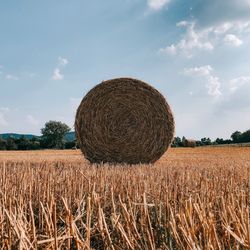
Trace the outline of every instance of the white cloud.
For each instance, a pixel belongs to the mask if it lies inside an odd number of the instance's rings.
[[[176,55],[177,51],[177,50],[176,46],[172,44],[173,45],[168,46],[165,48],[161,48],[159,51],[163,53],[166,53],[172,55]]]
[[[8,125],[8,123],[4,115],[4,113],[3,115],[0,111],[0,127],[4,127]]]
[[[165,6],[170,3],[170,0],[148,0],[148,5],[150,9],[157,11],[161,9]]]
[[[195,26],[195,22],[191,22],[183,21],[178,23],[177,22],[177,27],[186,27],[186,32],[184,36],[178,43],[174,44],[172,44],[162,49],[160,49],[161,52],[165,52],[173,55],[178,53],[183,55],[187,57],[192,57],[192,54],[193,50],[213,50],[214,46],[213,45],[208,39],[209,30],[196,31]],[[176,53],[171,53],[173,51]]]
[[[9,123],[8,122],[6,118],[6,114],[11,110],[7,107],[0,107],[0,127],[4,127],[8,126]]]
[[[243,43],[243,41],[239,39],[236,35],[232,34],[227,34],[224,39],[225,43],[232,46],[238,47],[242,45]]]
[[[231,30],[235,33],[237,34],[246,33],[250,32],[250,21],[234,21],[236,22],[231,22]]]
[[[11,110],[7,107],[0,107],[0,112],[7,113]]]
[[[247,84],[249,84],[250,87],[250,76],[240,76],[240,77],[232,79],[230,82],[230,87],[229,87],[231,92],[234,92],[243,86]]]
[[[206,27],[207,28],[197,28],[196,22],[181,21],[177,23],[177,27],[185,27],[185,32],[180,40],[177,42],[160,49],[160,52],[166,53],[172,55],[183,55],[190,58],[198,51],[204,50],[205,51],[210,51],[217,47],[218,45],[223,44],[228,44],[232,46],[238,47],[243,44],[244,41],[239,38],[238,36],[244,37],[245,34],[250,33],[250,21],[238,21],[224,22],[218,25]]]
[[[65,76],[61,73],[59,68],[55,68],[53,73],[52,78],[54,80],[62,80],[64,77]]]
[[[250,90],[250,75],[246,76],[242,76],[232,79],[229,81],[228,90],[218,104],[219,104],[216,109],[216,112],[217,116],[225,114],[227,114],[229,119],[230,120],[229,123],[234,121],[237,128],[238,129],[240,129],[239,126],[245,127],[249,126],[250,116],[248,115],[250,112],[250,100],[249,96]],[[244,128],[244,130],[248,129],[250,128]],[[232,119],[233,116],[236,119]],[[243,121],[244,119],[244,122],[240,122]],[[224,117],[223,120],[225,120]]]
[[[26,119],[29,124],[33,126],[38,126],[40,123],[40,121],[38,120],[33,116],[29,114],[29,115],[26,116]]]
[[[60,57],[58,59],[58,66],[65,66],[69,63],[68,59]]]
[[[214,28],[214,33],[217,34],[223,34],[230,30],[233,26],[234,25],[230,22],[225,22],[221,24]]]
[[[231,0],[240,6],[244,8],[250,7],[250,0],[241,0],[239,1],[235,0]]]
[[[184,27],[188,26],[189,22],[184,20],[185,21],[181,21],[176,24],[177,27]]]
[[[206,66],[197,67],[189,68],[185,68],[183,73],[185,74],[183,75],[194,76],[206,76],[210,75],[212,70],[213,70],[211,66],[209,65],[204,65]]]
[[[19,78],[13,75],[9,74],[8,73],[5,77],[6,80],[18,80]]]
[[[221,82],[220,84],[219,78],[215,76],[209,75],[207,79],[208,81],[206,85],[206,86],[208,90],[208,94],[212,96],[217,97],[221,96],[222,94],[220,90]]]
[[[60,80],[64,79],[64,75],[62,73],[62,69],[69,63],[68,59],[60,57],[58,59],[57,67],[54,69],[52,77],[52,80]]]
[[[189,68],[185,68],[183,72],[183,74],[188,76],[195,77],[203,77],[207,80],[206,81],[207,94],[212,96],[214,97],[218,97],[222,94],[220,89],[221,85],[219,78],[213,75],[213,68],[209,65],[205,65],[205,66]]]

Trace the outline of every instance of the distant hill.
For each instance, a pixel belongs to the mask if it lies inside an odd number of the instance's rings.
[[[74,141],[76,139],[75,132],[69,132],[65,135],[64,139],[67,141]]]
[[[39,138],[40,137],[35,135],[29,134],[25,134],[9,133],[2,133],[4,134],[0,134],[0,137],[5,140],[9,138],[10,137],[15,138],[13,139],[18,139],[23,136],[28,139],[33,139],[31,138],[35,137]]]
[[[9,138],[10,137],[15,138],[13,139],[18,139],[23,136],[27,139],[32,139],[33,137],[40,138],[41,136],[34,135],[30,134],[25,134],[9,133],[2,133],[4,134],[0,134],[0,137],[5,140]],[[75,132],[70,132],[65,135],[65,140],[68,141],[74,141],[75,139]]]

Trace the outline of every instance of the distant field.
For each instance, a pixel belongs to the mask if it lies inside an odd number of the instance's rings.
[[[55,151],[50,150],[38,151],[0,151],[0,249],[246,249],[250,248],[250,147],[200,147],[198,148],[171,148],[155,165],[149,166],[143,165],[133,166],[90,166],[78,150]]]

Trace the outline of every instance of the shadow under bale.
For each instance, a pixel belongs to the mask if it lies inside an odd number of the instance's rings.
[[[170,107],[163,96],[155,89],[151,86],[139,80],[128,78],[118,78],[105,81],[97,85],[86,94],[77,110],[75,122],[76,137],[80,148],[86,158],[92,163],[131,164],[146,163],[153,163],[161,157],[168,148],[173,138],[174,130],[174,119]]]

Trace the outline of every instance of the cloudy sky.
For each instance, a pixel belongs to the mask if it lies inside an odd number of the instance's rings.
[[[126,76],[133,77],[146,81],[161,91],[171,105],[175,115],[177,135],[193,138],[208,136],[214,139],[218,137],[228,138],[236,130],[244,131],[250,128],[250,0],[110,0],[38,1],[27,0],[19,1],[0,1],[0,133],[7,132],[29,133],[40,134],[40,129],[47,120],[59,120],[65,122],[73,128],[75,110],[83,96],[94,86],[101,81],[116,77]]]

